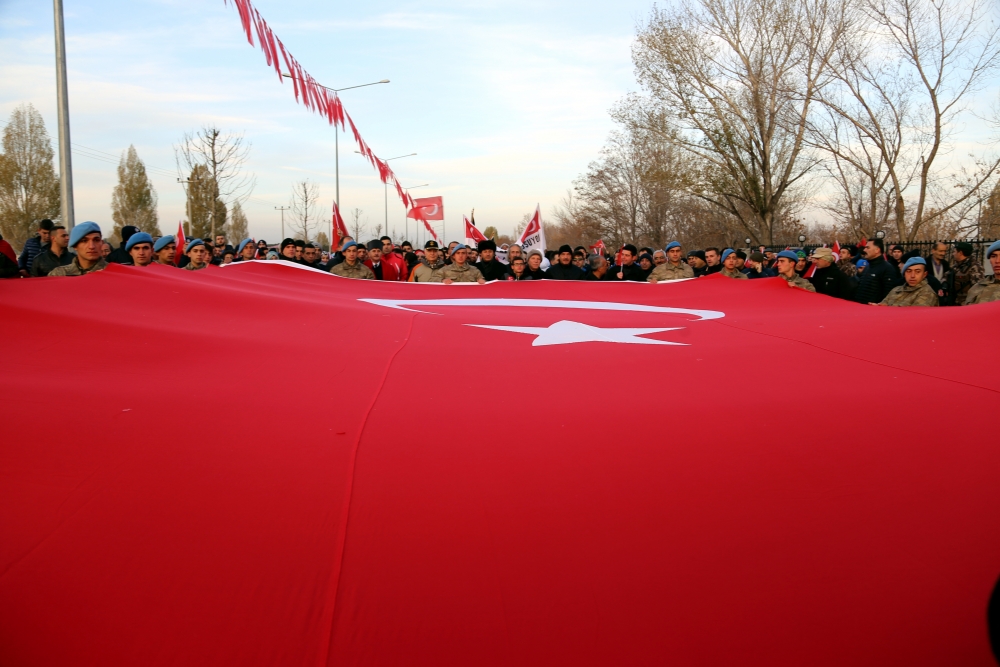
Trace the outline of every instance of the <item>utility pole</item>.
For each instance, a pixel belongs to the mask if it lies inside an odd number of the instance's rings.
[[[283,207],[273,207],[277,210],[281,211],[281,228],[282,232],[281,235],[283,241],[285,237],[284,224],[284,211],[289,210],[290,207],[286,207],[282,206]]]
[[[73,195],[69,115],[63,10],[62,0],[54,0],[55,44],[57,87],[58,132],[59,141],[61,222],[69,231],[75,226],[75,217]]]
[[[186,234],[190,231],[193,224],[193,214],[191,206],[192,203],[187,191],[187,185],[198,182],[201,179],[184,179],[178,178],[177,182],[181,184],[185,192],[186,204],[186,208],[189,226],[185,233]]]

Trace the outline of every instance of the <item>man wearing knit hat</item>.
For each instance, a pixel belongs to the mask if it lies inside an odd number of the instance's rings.
[[[545,278],[553,280],[582,280],[584,277],[584,271],[572,263],[573,255],[573,251],[570,245],[564,244],[559,248],[556,261],[545,273]]]
[[[991,265],[994,274],[985,277],[973,285],[969,290],[964,305],[972,305],[1000,300],[1000,283],[997,279],[1000,274],[1000,240],[992,244],[987,250],[987,258]]]
[[[342,251],[344,260],[328,269],[331,274],[345,278],[375,280],[376,276],[369,267],[365,266],[359,259],[358,254],[358,247],[357,243],[353,241],[349,241],[342,246]]]
[[[705,252],[701,250],[693,250],[687,253],[687,262],[692,269],[695,277],[701,277],[707,274],[707,265]]]
[[[298,263],[296,256],[296,251],[295,240],[291,238],[286,238],[280,243],[279,252],[279,259],[294,263]]]
[[[746,275],[737,269],[738,261],[738,257],[733,249],[728,248],[723,251],[721,256],[722,260],[721,264],[722,268],[719,272],[719,274],[732,279],[749,279]]]
[[[799,258],[796,253],[789,250],[785,250],[778,253],[775,264],[779,277],[783,278],[791,287],[796,287],[811,292],[817,291],[809,281],[798,276],[795,270]]]
[[[692,267],[683,261],[683,253],[681,245],[678,241],[671,241],[665,248],[667,262],[656,266],[647,278],[647,281],[653,283],[692,278],[696,276]]]
[[[75,226],[69,236],[69,246],[75,250],[76,255],[70,264],[54,268],[48,275],[53,276],[79,276],[106,269],[108,264],[102,257],[103,244],[100,227],[95,222],[87,221]]]
[[[205,242],[201,238],[197,238],[190,241],[185,249],[185,253],[189,261],[182,269],[192,271],[201,270],[207,268],[210,258]]]
[[[138,227],[131,225],[126,225],[122,227],[120,234],[122,241],[121,245],[107,256],[107,261],[111,263],[127,264],[132,262],[127,249],[127,244],[132,236],[140,232]]]
[[[142,267],[147,266],[152,263],[153,257],[153,239],[148,233],[140,232],[132,235],[126,245],[126,250],[130,256],[130,260],[129,264]]]
[[[877,305],[905,307],[912,306],[939,306],[938,294],[928,283],[926,261],[921,257],[913,257],[905,262],[903,266],[903,277],[906,284],[893,288],[885,298]]]
[[[948,276],[949,287],[948,291],[955,305],[962,305],[966,302],[970,288],[984,278],[985,274],[983,267],[975,258],[972,244],[967,242],[959,242],[954,245],[953,255],[955,262]]]
[[[158,238],[153,245],[153,252],[157,263],[163,265],[174,266],[174,262],[176,251],[176,243],[174,235],[169,235]]]
[[[771,277],[776,277],[776,272],[772,269],[766,266],[767,259],[761,251],[751,252],[745,264],[744,274],[750,279],[766,278]]]

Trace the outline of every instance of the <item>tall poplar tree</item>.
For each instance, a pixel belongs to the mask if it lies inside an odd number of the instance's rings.
[[[111,207],[114,226],[110,237],[115,244],[121,244],[121,230],[123,226],[132,225],[154,236],[160,236],[157,211],[157,197],[154,189],[148,178],[144,164],[138,156],[133,145],[123,152],[118,168],[118,182],[113,191]]]
[[[53,161],[54,152],[42,117],[30,103],[20,105],[14,109],[3,131],[2,144],[3,151],[0,155],[0,233],[16,247],[20,247],[35,231],[38,221],[46,218],[57,220],[60,214],[60,200],[59,179],[55,172]]]

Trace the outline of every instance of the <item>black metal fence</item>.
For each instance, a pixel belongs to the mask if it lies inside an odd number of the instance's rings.
[[[974,256],[980,257],[988,247],[998,239],[963,239],[943,240],[917,241],[898,241],[884,240],[884,246],[887,253],[895,244],[904,247],[904,252],[919,251],[920,256],[928,256],[936,244],[941,243],[948,245],[949,251],[953,248],[955,243],[962,242],[973,244]],[[820,247],[824,244],[803,244],[795,240],[795,243],[765,246],[766,251],[778,252],[787,248],[809,252],[815,248]],[[841,242],[841,247],[854,246],[858,242]],[[753,250],[757,250],[760,246],[756,246]]]

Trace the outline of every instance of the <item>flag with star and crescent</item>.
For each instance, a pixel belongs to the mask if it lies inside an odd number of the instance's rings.
[[[985,665],[990,661],[984,609],[1000,570],[1000,449],[996,445],[1000,303],[954,308],[877,308],[809,293],[778,278],[738,281],[719,275],[657,284],[536,281],[449,285],[352,280],[291,263],[251,261],[194,272],[118,265],[75,279],[8,281],[0,292],[7,356],[0,382],[11,390],[0,403],[0,574],[0,663],[23,665],[536,665]],[[867,397],[877,397],[870,428],[851,436],[828,425]],[[962,437],[928,438],[928,418],[961,414]],[[94,361],[108,350],[126,351],[114,373]],[[200,363],[208,350],[223,356],[208,373]],[[804,376],[820,391],[800,392]],[[748,387],[748,372],[765,380]]]

